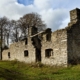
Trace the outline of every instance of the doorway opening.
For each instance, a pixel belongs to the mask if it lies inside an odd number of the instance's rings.
[[[41,50],[40,50],[36,48],[36,62],[41,62]]]

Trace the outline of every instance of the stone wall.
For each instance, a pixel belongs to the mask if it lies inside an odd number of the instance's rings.
[[[67,41],[68,51],[68,63],[73,64],[75,64],[80,63],[80,9],[76,8],[76,9],[70,11],[70,17],[71,21],[68,26],[67,31],[68,40],[67,38],[68,43]]]
[[[33,45],[32,46],[32,42],[30,38],[29,39],[28,43],[29,44],[25,45],[25,41],[16,42],[12,44],[11,43],[10,49],[6,50],[3,51],[2,56],[2,60],[13,60],[17,59],[17,60],[26,62],[27,63],[35,62],[36,58],[35,57],[35,49]],[[27,50],[28,51],[28,55],[26,56],[24,56],[24,51]],[[10,57],[8,53],[10,52]]]
[[[27,39],[24,41],[15,42],[15,43],[11,44],[10,48],[8,50],[5,50],[2,52],[2,60],[15,60],[16,59],[20,61],[23,61],[27,63],[32,63],[33,62],[33,63],[36,62],[36,60],[37,58],[36,58],[36,48],[35,47],[39,44],[37,43],[38,41],[35,40],[33,41],[32,39],[34,39],[36,37],[32,38],[30,36],[33,35],[37,33],[37,28],[33,26],[32,27],[28,28],[28,36]],[[38,48],[40,47],[40,44]],[[38,39],[36,38],[38,40]],[[36,42],[36,44],[35,43]],[[27,42],[26,42],[27,41]],[[34,42],[35,41],[35,42]]]
[[[59,66],[65,65],[63,66],[67,66],[67,31],[64,29],[60,30],[58,30],[52,33],[51,34],[51,40],[49,41],[46,40],[47,33],[43,34],[42,47],[41,51],[42,61],[43,64],[54,65],[58,65],[56,66],[60,65]],[[49,52],[50,56],[46,56],[46,51],[47,49],[51,50],[52,48],[52,56]]]
[[[74,25],[73,23],[70,29],[69,28],[67,35],[68,33],[68,62],[74,64],[80,63],[80,22],[76,22]]]
[[[33,44],[32,38],[33,40],[33,38],[28,37],[28,41],[26,45],[25,42],[25,41],[16,42],[12,44],[11,45],[9,49],[8,50],[4,50],[2,54],[2,60],[13,60],[17,59],[17,60],[26,62],[27,63],[36,62],[36,60],[41,61],[41,63],[51,65],[67,66],[67,33],[66,29],[58,30],[52,33],[50,29],[47,30],[42,33],[42,36],[41,45],[39,41],[38,43],[39,43],[37,46]],[[24,56],[24,51],[27,50],[28,52],[28,56]],[[38,40],[37,37],[35,37],[37,41]],[[36,41],[35,41],[36,43],[38,42]],[[39,47],[40,45],[41,47],[41,48]]]

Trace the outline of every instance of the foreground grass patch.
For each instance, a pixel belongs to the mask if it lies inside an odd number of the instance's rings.
[[[43,66],[42,64],[38,65],[40,64],[26,64],[22,62],[14,61],[9,62],[11,61],[0,61],[0,80],[80,80],[80,65],[75,66],[71,66],[67,68],[63,68],[59,67],[61,68],[58,67],[54,68],[56,67]]]

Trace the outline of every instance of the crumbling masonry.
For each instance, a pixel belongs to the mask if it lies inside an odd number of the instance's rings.
[[[17,60],[26,62],[27,63],[31,63],[40,62],[44,64],[50,65],[65,66],[66,66],[71,63],[72,64],[76,64],[80,62],[80,9],[77,8],[71,11],[70,12],[70,20],[71,20],[67,27],[65,29],[61,29],[54,32],[51,32],[51,28],[50,30],[49,28],[39,33],[37,32],[37,28],[33,26],[28,29],[29,33],[29,34],[26,40],[13,43],[14,44],[11,44],[9,49],[3,51],[2,54],[2,60],[13,60],[17,59]]]

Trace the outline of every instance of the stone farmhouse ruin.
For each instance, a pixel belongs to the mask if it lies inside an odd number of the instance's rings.
[[[17,59],[17,60],[26,62],[27,63],[31,63],[40,62],[47,65],[53,65],[62,66],[66,66],[71,63],[72,64],[76,64],[80,62],[80,9],[76,8],[76,9],[70,11],[70,22],[66,28],[62,29],[52,32],[50,28],[47,29],[38,33],[37,28],[35,26],[31,27],[28,29],[29,33],[27,38],[23,41],[16,42],[12,44],[11,44],[9,49],[3,51],[2,54],[2,60],[13,60]]]

